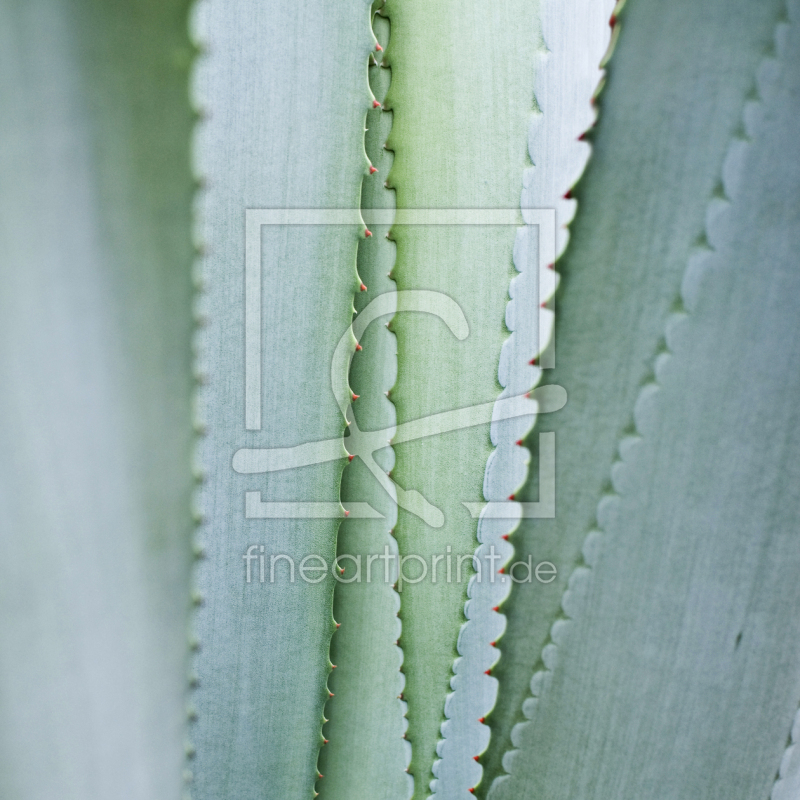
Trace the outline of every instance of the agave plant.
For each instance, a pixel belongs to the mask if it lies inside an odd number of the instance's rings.
[[[629,0],[510,0],[432,4],[419,0],[130,2],[7,0],[0,4],[0,182],[2,519],[0,601],[0,798],[323,798],[327,800],[668,798],[800,798],[800,429],[794,404],[800,390],[800,7],[795,0]]]

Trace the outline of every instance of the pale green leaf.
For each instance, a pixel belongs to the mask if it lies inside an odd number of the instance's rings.
[[[526,136],[533,105],[533,66],[538,30],[536,2],[432,4],[413,0],[394,0],[387,5],[393,32],[387,55],[393,72],[387,104],[395,114],[388,146],[396,152],[389,183],[396,188],[398,208],[518,209],[526,158]],[[419,582],[400,581],[403,654],[415,797],[428,796],[453,668],[475,550],[477,526],[462,503],[483,501],[483,475],[492,446],[488,424],[395,445],[397,465],[392,476],[402,488],[417,490],[444,515],[443,525],[434,527],[401,507],[395,534],[403,557],[415,557],[404,566],[404,577],[414,580],[422,568],[416,556],[426,561],[427,576]],[[392,393],[399,423],[495,400],[502,391],[497,375],[501,348],[509,333],[504,324],[510,282],[515,273],[512,257],[517,226],[395,225],[391,233],[398,243],[395,276],[399,290],[422,289],[438,291],[456,300],[466,317],[470,335],[459,341],[433,315],[399,315],[392,325],[398,336],[398,381]],[[481,702],[492,703],[496,679],[483,675],[498,656],[488,642],[502,631],[502,617],[488,609],[496,633],[487,635],[479,657]],[[474,786],[481,769],[471,758],[486,746],[489,730],[476,724],[481,741],[463,760],[463,780]],[[432,557],[440,557],[435,583]],[[533,385],[535,369],[530,369],[528,389]]]
[[[552,340],[553,310],[541,308],[555,290],[557,275],[548,263],[567,244],[567,225],[574,216],[576,201],[567,195],[587,163],[590,147],[580,136],[592,125],[597,112],[590,102],[602,78],[601,63],[609,50],[613,28],[609,23],[614,5],[613,0],[599,3],[595,0],[552,0],[541,5],[541,42],[536,53],[534,85],[536,110],[530,118],[528,148],[534,166],[524,170],[521,203],[528,226],[518,230],[514,250],[514,265],[522,274],[512,279],[505,319],[510,334],[502,346],[497,377],[504,389],[496,409],[508,398],[524,394],[544,374],[530,359],[548,349],[538,363],[552,367],[557,348]],[[485,675],[487,646],[503,631],[495,610],[509,596],[512,575],[516,581],[539,574],[532,562],[511,564],[511,548],[504,539],[518,526],[520,510],[533,511],[532,505],[522,507],[507,501],[527,478],[528,451],[518,446],[531,425],[527,419],[493,420],[490,436],[495,449],[488,458],[482,494],[489,503],[478,524],[478,557],[489,567],[493,553],[505,570],[499,575],[484,575],[470,586],[465,622],[458,639],[459,657],[454,664],[453,692],[445,704],[444,742],[438,747],[442,760],[433,767],[438,779],[435,795],[445,800],[464,797],[477,781],[474,757],[487,749],[487,730],[483,722],[496,703],[492,683]],[[540,488],[537,513],[549,514],[546,484],[552,467],[542,466],[537,477]],[[541,226],[541,209],[554,209],[554,220]],[[533,446],[538,451],[552,447],[544,437]],[[553,254],[545,258],[548,240],[555,238]],[[538,413],[553,410],[540,403]],[[506,518],[493,518],[495,512],[505,513]]]
[[[193,189],[188,154],[191,120],[186,85],[191,54],[184,2],[105,3],[98,0],[0,2],[0,468],[0,797],[24,800],[79,800],[122,796],[144,800],[180,797],[184,735],[191,522],[190,507],[191,280],[190,202]]]
[[[396,497],[381,486],[360,457],[346,467],[342,481],[342,501],[346,508],[351,501],[367,502],[385,516],[382,520],[346,519],[340,526],[337,545],[344,573],[334,592],[334,615],[340,626],[331,642],[331,660],[338,666],[328,682],[335,696],[327,703],[325,713],[329,720],[322,733],[329,742],[321,751],[320,770],[324,776],[317,787],[322,799],[362,797],[374,800],[407,800],[414,788],[407,770],[412,745],[405,738],[405,702],[399,699],[405,685],[400,670],[403,656],[397,644],[401,628],[398,618],[399,598],[393,586],[397,565],[385,553],[396,559],[397,545],[391,533],[397,518]],[[395,336],[385,326],[392,316],[383,316],[370,323],[358,340],[362,348],[355,353],[350,374],[351,390],[360,397],[350,408],[356,425],[364,431],[386,430],[385,443],[395,432],[396,413],[387,394],[396,381],[397,351]],[[356,295],[356,307],[360,313],[377,297],[395,294],[395,285],[389,274],[394,266],[395,244],[386,238],[390,224],[369,224],[372,235],[359,243],[358,271],[365,288]],[[364,178],[360,201],[363,209],[394,209],[394,193],[384,187],[393,155],[383,147],[392,124],[392,115],[377,107],[368,113],[365,146],[370,163],[376,171]],[[390,82],[390,70],[376,64],[370,67],[370,85],[375,98],[382,103]],[[373,29],[384,50],[389,40],[389,21],[377,14],[373,19]],[[394,453],[389,446],[374,453],[378,468],[389,472],[394,465]],[[379,62],[381,51],[374,51]]]

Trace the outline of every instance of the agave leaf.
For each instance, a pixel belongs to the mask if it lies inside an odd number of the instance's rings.
[[[532,224],[518,230],[514,251],[514,265],[522,274],[512,280],[505,322],[511,333],[503,345],[497,376],[504,389],[496,408],[509,398],[526,392],[542,375],[540,368],[531,364],[531,356],[548,350],[539,363],[552,367],[555,348],[550,338],[552,309],[540,309],[556,287],[557,275],[546,261],[540,262],[547,239],[555,234],[555,255],[560,255],[567,243],[567,226],[575,214],[576,202],[569,194],[585,166],[591,149],[581,136],[595,120],[596,110],[590,102],[603,76],[600,64],[608,55],[614,28],[612,16],[613,0],[599,3],[594,0],[554,0],[541,4],[541,47],[536,54],[534,87],[536,109],[531,118],[528,135],[529,152],[534,166],[524,170],[521,202],[525,219],[533,224],[542,212],[528,209],[554,209],[556,228],[548,230]],[[487,644],[498,638],[497,608],[507,597],[512,586],[508,574],[521,579],[534,565],[510,564],[510,547],[505,540],[517,526],[520,507],[507,502],[507,497],[517,491],[527,476],[527,451],[518,446],[530,426],[523,420],[493,421],[491,436],[495,448],[486,465],[483,494],[488,503],[478,524],[479,545],[476,555],[482,559],[494,551],[502,553],[504,570],[499,579],[476,581],[471,587],[465,622],[460,633],[451,694],[445,705],[446,723],[441,727],[445,740],[438,749],[443,759],[434,768],[438,778],[436,796],[444,798],[463,798],[476,783],[474,757],[486,749],[486,728],[483,722],[495,703],[495,694],[484,673]],[[537,449],[552,447],[552,434],[539,440]],[[547,469],[543,466],[537,477],[542,495]],[[544,511],[548,500],[538,497],[539,511]],[[492,516],[506,506],[505,519]]]
[[[205,289],[200,310],[208,322],[200,338],[200,368],[207,382],[199,398],[200,414],[207,431],[200,455],[207,481],[200,500],[205,519],[198,535],[207,555],[197,574],[198,586],[206,601],[196,620],[201,649],[195,664],[197,721],[192,730],[196,798],[310,797],[315,785],[330,662],[333,580],[330,572],[318,583],[304,581],[297,570],[306,555],[322,556],[329,569],[335,555],[338,518],[245,519],[245,492],[256,492],[257,514],[265,502],[321,502],[338,509],[340,478],[346,453],[341,441],[345,421],[337,401],[347,394],[347,371],[331,374],[335,347],[343,336],[351,354],[355,346],[350,328],[354,296],[361,282],[356,269],[357,242],[365,234],[358,223],[361,180],[369,168],[364,152],[364,119],[372,100],[367,82],[367,61],[374,47],[367,1],[333,5],[315,1],[264,6],[236,0],[211,0],[198,5],[194,30],[208,52],[198,64],[194,87],[196,101],[208,118],[196,133],[197,168],[207,185],[199,204],[198,236],[207,253],[200,266]],[[256,289],[245,317],[245,209],[343,209],[344,225],[264,225],[260,231],[261,260],[255,259]],[[230,458],[241,448],[283,448],[326,440],[333,460],[281,471],[236,474]],[[248,371],[249,395],[245,397],[245,319],[253,321],[262,356],[246,363],[261,366],[261,381]],[[265,555],[265,581],[260,582],[260,561],[252,562],[251,584],[246,583],[245,553],[254,544],[253,556]],[[294,559],[294,584],[287,560],[271,561],[278,554]],[[233,463],[242,469],[254,463],[237,456]]]
[[[393,71],[387,104],[395,113],[388,146],[396,152],[389,183],[396,188],[398,209],[509,209],[517,225],[523,222],[518,210],[526,157],[526,133],[532,108],[533,62],[538,31],[537,3],[514,2],[433,5],[415,0],[393,0],[387,5],[393,35],[386,54]],[[403,651],[415,797],[427,796],[459,636],[476,545],[476,523],[462,503],[483,501],[483,474],[492,446],[488,423],[395,445],[397,465],[392,476],[403,489],[420,491],[444,516],[431,524],[401,507],[395,534],[406,563],[400,583]],[[513,270],[514,226],[474,225],[395,225],[391,233],[397,244],[396,278],[398,290],[425,289],[443,293],[458,303],[469,325],[469,335],[459,341],[432,315],[400,315],[391,323],[398,336],[398,382],[392,393],[399,424],[437,413],[493,402],[502,391],[497,376],[499,353],[508,333],[503,324]],[[502,617],[488,609],[492,628],[481,648],[478,692],[484,700],[496,691],[496,680],[482,673],[491,667],[497,655],[489,643],[502,631]],[[459,761],[465,786],[474,785],[481,769],[472,759],[484,746],[488,730],[481,725],[484,741],[471,753],[471,735]],[[426,563],[427,576],[415,584],[422,568],[418,557]],[[532,386],[537,371],[530,367],[526,389]],[[433,557],[440,557],[433,582]]]
[[[561,599],[574,568],[582,563],[581,550],[587,534],[596,524],[596,507],[607,488],[617,444],[630,425],[633,406],[642,383],[646,381],[689,258],[704,235],[705,209],[719,186],[721,167],[732,134],[740,125],[742,106],[764,51],[770,45],[780,3],[730,5],[718,2],[658,4],[640,0],[624,8],[621,37],[611,60],[589,167],[575,192],[581,208],[571,228],[571,244],[560,264],[561,288],[557,303],[557,364],[545,378],[566,388],[570,402],[557,414],[542,420],[533,433],[556,431],[556,518],[524,521],[512,540],[516,559],[550,560],[558,569],[557,579],[550,585],[522,584],[514,588],[504,608],[509,622],[495,671],[502,687],[490,721],[493,734],[485,762],[484,788],[503,771],[501,759],[511,746],[512,726],[525,719],[522,710],[533,674],[540,667],[552,624],[562,615]],[[535,499],[533,486],[519,493],[520,499]],[[681,46],[665,47],[668,41],[681,42]],[[536,477],[539,465],[532,464],[531,475]]]
[[[184,2],[105,3],[92,0],[13,2],[0,3],[0,375],[0,505],[2,520],[0,549],[0,795],[8,798],[179,797],[183,757],[191,521],[191,274],[190,202],[193,188],[188,155],[191,115],[186,89],[190,52]]]
[[[338,666],[328,682],[334,694],[324,710],[329,720],[323,732],[328,742],[321,752],[319,792],[322,799],[360,797],[382,800],[405,800],[413,791],[412,779],[406,770],[410,760],[410,744],[405,738],[405,702],[400,699],[405,684],[400,669],[402,654],[396,643],[400,635],[399,598],[393,586],[397,566],[381,555],[397,556],[397,545],[391,533],[397,518],[396,496],[387,492],[359,457],[346,466],[342,480],[342,500],[346,508],[351,501],[366,502],[384,514],[381,520],[346,519],[340,527],[337,545],[344,573],[334,592],[334,615],[340,625],[331,642],[331,660]],[[351,366],[350,383],[358,398],[351,410],[359,429],[366,431],[386,430],[386,442],[395,430],[396,414],[388,394],[396,379],[397,351],[395,335],[385,327],[391,316],[382,316],[365,328]],[[387,237],[389,223],[369,225],[372,235],[359,243],[358,270],[365,287],[355,298],[359,314],[377,297],[394,296],[392,306],[397,304],[395,284],[389,275],[394,265],[395,245]],[[365,148],[372,168],[363,183],[361,197],[362,209],[394,209],[394,193],[384,186],[393,157],[383,146],[391,129],[391,114],[376,106],[368,112]],[[390,81],[390,70],[378,65],[389,40],[389,20],[374,14],[373,30],[383,51],[375,49],[376,63],[369,68],[371,89],[377,101],[383,103]],[[394,465],[394,452],[389,446],[374,453],[380,468],[388,472]]]
[[[745,107],[743,133],[753,141],[733,140],[722,168],[721,198],[708,204],[703,230],[709,248],[690,257],[680,286],[682,306],[665,320],[665,343],[654,364],[653,379],[640,388],[634,409],[635,430],[620,442],[619,455],[610,472],[613,486],[597,508],[597,527],[583,546],[587,565],[573,572],[562,603],[566,618],[556,622],[523,710],[527,718],[511,735],[517,748],[503,761],[510,774],[493,785],[491,798],[533,797],[767,797],[784,754],[784,779],[791,779],[791,753],[783,753],[800,692],[800,662],[797,575],[800,559],[797,537],[798,430],[795,403],[798,389],[797,250],[800,245],[800,215],[796,204],[783,201],[799,194],[797,127],[800,66],[800,8],[791,3],[791,24],[778,26],[778,57],[765,59],[758,70],[757,99]]]

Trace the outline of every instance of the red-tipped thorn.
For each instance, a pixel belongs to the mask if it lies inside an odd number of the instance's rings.
[[[491,675],[491,669],[489,669],[484,672],[485,675]]]
[[[335,696],[334,693],[333,693],[329,691],[328,694],[329,692],[329,697],[331,697]]]
[[[365,284],[361,283],[360,286],[360,291],[367,291],[367,288]]]
[[[508,496],[508,500],[513,501],[515,500],[515,496],[516,495],[512,494]]]
[[[509,534],[503,534],[501,538],[505,540],[508,540],[509,536]]]
[[[523,446],[523,441],[524,440],[520,439],[516,441],[516,445],[519,446]]]
[[[340,627],[341,623],[336,623],[336,628],[338,629]]]
[[[352,454],[348,456],[348,460],[351,461],[354,459],[354,454],[353,456]]]
[[[323,741],[324,744],[328,744],[329,742],[329,740],[325,739]]]
[[[496,641],[492,641],[491,643],[490,641],[490,646],[495,647],[496,645]]]
[[[356,344],[356,351],[360,351],[363,349],[361,345],[360,344]]]
[[[380,52],[384,51],[383,50],[382,46],[378,43],[376,43],[376,51]]]
[[[485,717],[482,717],[478,719],[479,723],[483,724],[485,721]]]
[[[358,399],[359,399],[360,395],[356,395],[355,393],[352,393],[352,400],[354,401]]]
[[[333,664],[331,666],[332,669],[336,669],[337,667],[337,665]]]
[[[469,791],[470,793],[474,794],[475,790],[474,788],[470,788]]]
[[[372,106],[373,108],[377,108],[381,107],[381,104],[376,100],[374,100]]]
[[[572,199],[572,195],[571,190],[568,190],[563,196],[564,199]]]
[[[533,365],[535,366],[537,362],[537,358],[534,358],[529,361],[530,366],[531,365]]]
[[[613,28],[616,24],[617,20],[615,15],[612,15],[609,20],[609,25]]]
[[[374,166],[370,166],[369,170],[370,174],[373,174],[377,172],[378,170]]]
[[[498,571],[499,574],[505,574],[505,572],[504,567],[501,567]]]
[[[499,612],[499,606],[494,606],[492,609],[493,611],[498,612]]]
[[[366,237],[370,237],[372,236],[372,232],[368,229],[364,229],[366,230],[364,232]]]
[[[350,510],[345,510],[344,515],[345,513],[345,517],[348,517],[350,512],[348,511]]]
[[[547,307],[547,303],[546,302],[542,302],[541,304],[540,302],[540,308],[545,308]]]
[[[479,762],[480,758],[477,754],[476,756],[473,756],[473,760],[476,760],[474,761]]]
[[[554,270],[554,263],[551,263],[547,265],[548,270],[549,269]]]
[[[322,773],[318,773],[318,776],[320,779],[325,777],[324,776]]]

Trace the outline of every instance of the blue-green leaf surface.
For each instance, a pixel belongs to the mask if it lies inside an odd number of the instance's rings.
[[[199,337],[199,370],[206,381],[198,399],[198,418],[206,430],[199,457],[205,483],[200,499],[203,523],[197,536],[206,554],[196,577],[204,602],[195,622],[200,646],[195,665],[197,720],[191,731],[196,755],[191,767],[196,800],[312,797],[322,741],[323,708],[328,696],[329,650],[333,621],[331,567],[342,513],[339,486],[346,452],[340,439],[346,424],[338,401],[346,397],[346,363],[332,386],[332,356],[342,336],[352,354],[355,342],[350,332],[354,296],[361,284],[356,269],[357,242],[364,236],[359,214],[361,180],[368,173],[364,150],[364,119],[372,101],[367,79],[368,57],[374,48],[368,2],[254,4],[243,0],[205,0],[195,8],[194,31],[205,52],[195,71],[194,98],[206,118],[195,135],[197,169],[206,187],[199,197],[197,235],[205,253],[198,271],[204,288],[198,312],[206,324]],[[346,225],[263,225],[256,241],[262,251],[254,263],[256,283],[246,318],[245,289],[245,213],[247,209],[342,209]],[[235,472],[238,469],[260,469],[248,456],[232,457],[241,448],[282,448],[327,440],[334,460],[273,472]],[[319,502],[341,515],[334,518],[246,518],[245,493],[253,492],[257,514],[265,503]],[[304,574],[321,582],[304,581],[299,570],[304,557],[323,558],[328,572]],[[261,357],[245,342],[245,319],[253,325]],[[255,545],[250,584],[246,582],[245,552]],[[245,395],[245,354],[250,358],[249,402]],[[257,557],[264,554],[264,582]],[[293,583],[287,558],[295,563]]]
[[[621,19],[622,31],[609,66],[597,126],[592,134],[593,153],[584,177],[573,192],[580,210],[571,226],[571,244],[557,266],[562,280],[556,304],[557,365],[543,380],[564,386],[570,399],[562,411],[541,420],[531,437],[550,430],[556,433],[556,519],[525,521],[511,539],[517,559],[550,560],[559,570],[554,583],[516,586],[504,608],[509,625],[499,645],[503,655],[493,671],[501,685],[495,709],[489,719],[493,734],[484,762],[484,791],[494,777],[503,774],[502,756],[512,747],[510,736],[514,725],[526,719],[522,703],[531,695],[530,680],[543,667],[552,625],[564,615],[560,603],[574,569],[583,564],[581,550],[588,533],[596,526],[596,506],[607,491],[618,443],[631,424],[634,405],[642,383],[648,381],[688,260],[704,237],[706,207],[719,188],[723,161],[732,137],[740,127],[743,103],[754,84],[756,69],[770,46],[781,3],[740,3],[732,14],[730,3],[713,1],[663,4],[640,0],[625,7]],[[536,499],[535,484],[517,495],[521,500]],[[534,458],[530,474],[535,478],[539,468]]]
[[[768,797],[778,772],[800,693],[800,662],[797,576],[800,565],[797,528],[800,442],[796,405],[800,367],[797,303],[800,281],[796,258],[800,237],[798,123],[800,119],[800,9],[792,2],[790,23],[778,26],[776,57],[763,50],[753,98],[745,105],[741,139],[732,141],[722,165],[720,191],[703,214],[704,245],[689,257],[679,289],[679,303],[665,321],[663,343],[633,407],[633,429],[620,442],[607,496],[598,504],[596,526],[583,547],[586,565],[573,572],[562,602],[565,618],[554,624],[523,710],[527,719],[511,733],[516,748],[503,762],[510,775],[495,782],[489,797],[605,798],[664,797]]]

